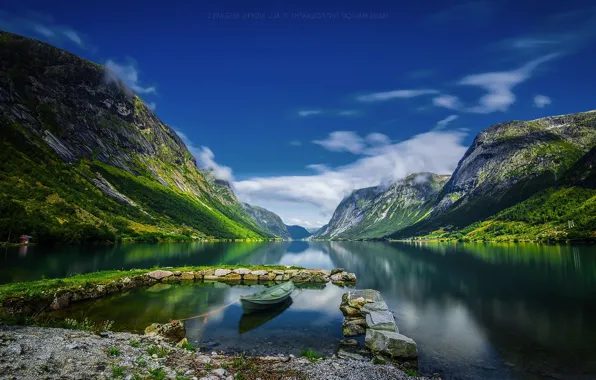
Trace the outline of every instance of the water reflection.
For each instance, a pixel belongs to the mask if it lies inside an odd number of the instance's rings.
[[[17,250],[9,251],[0,272],[2,281],[60,275],[102,269],[176,265],[233,263],[294,265],[323,268],[343,267],[358,274],[358,288],[372,288],[380,290],[396,316],[400,331],[416,340],[419,346],[421,367],[424,371],[440,373],[447,378],[482,378],[489,379],[562,377],[567,379],[596,376],[596,350],[592,344],[596,338],[596,248],[592,246],[517,244],[475,244],[431,243],[417,244],[370,242],[280,242],[276,243],[215,243],[132,245],[84,248],[78,247],[49,251],[30,246],[26,257],[19,257]],[[216,341],[228,350],[264,349],[279,350],[290,342],[290,352],[314,345],[323,352],[333,352],[341,333],[341,315],[337,308],[344,289],[329,285],[321,289],[308,289],[292,296],[294,302],[273,318],[243,334],[238,333],[242,310],[238,304],[209,316],[207,321],[200,320],[189,322],[189,339],[199,342]],[[163,285],[94,302],[85,313],[99,319],[118,319],[120,328],[139,331],[150,323],[200,314],[231,302],[241,295],[257,291],[251,288],[209,287],[196,284],[191,286]]]

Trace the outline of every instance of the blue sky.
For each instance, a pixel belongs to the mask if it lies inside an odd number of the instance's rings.
[[[162,120],[183,135],[201,165],[232,181],[241,199],[276,211],[287,223],[315,226],[325,223],[340,200],[353,189],[398,179],[412,172],[426,170],[449,174],[479,131],[498,122],[583,111],[594,109],[596,8],[591,1],[440,1],[398,3],[393,1],[329,2],[289,1],[225,1],[211,2],[168,1],[163,3],[114,1],[90,2],[4,1],[0,11],[0,28],[38,38],[107,66],[145,100]]]

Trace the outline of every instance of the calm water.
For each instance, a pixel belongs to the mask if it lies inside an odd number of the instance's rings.
[[[377,242],[278,242],[274,243],[238,243],[134,244],[111,247],[73,247],[51,250],[35,247],[5,250],[0,272],[0,282],[38,279],[113,268],[137,268],[191,264],[282,264],[327,269],[342,267],[358,274],[358,288],[379,289],[395,314],[400,331],[416,340],[420,354],[420,365],[423,372],[438,372],[446,378],[459,379],[479,378],[490,379],[545,378],[596,379],[596,246],[512,244],[393,244]],[[240,306],[236,304],[209,316],[187,322],[188,336],[193,343],[206,345],[209,350],[294,353],[309,347],[328,354],[334,352],[341,337],[341,314],[338,309],[341,294],[346,290],[329,284],[322,289],[300,289],[293,294],[292,301],[267,314],[254,317],[243,316]],[[159,285],[151,288],[136,290],[97,301],[82,303],[68,311],[67,315],[84,316],[99,320],[113,319],[117,329],[139,331],[150,323],[192,316],[226,305],[241,295],[254,292],[257,288],[202,284],[184,285]]]

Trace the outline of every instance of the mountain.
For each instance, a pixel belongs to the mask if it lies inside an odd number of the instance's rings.
[[[357,190],[343,200],[335,211],[328,225],[323,229],[316,232],[313,238],[322,239],[354,239],[381,238],[402,228],[410,225],[424,218],[430,213],[440,191],[450,176],[427,173],[415,173],[389,186],[383,186],[371,187]]]
[[[0,238],[28,233],[38,242],[49,241],[78,242],[122,239],[133,240],[189,239],[191,238],[258,239],[273,237],[255,223],[241,206],[231,190],[197,168],[195,159],[175,132],[156,117],[141,99],[103,67],[45,43],[0,31]]]
[[[311,227],[309,228],[305,228],[309,233],[313,234],[322,228],[320,227]]]
[[[309,232],[303,227],[296,225],[286,225],[286,227],[290,235],[292,240],[298,240],[305,239],[311,236],[311,233]]]
[[[536,202],[536,198],[528,199],[544,190],[557,191],[553,187],[564,186],[564,179],[573,171],[582,171],[586,178],[593,178],[593,169],[587,164],[580,168],[581,162],[590,162],[591,149],[596,145],[596,111],[590,111],[581,113],[543,118],[531,121],[514,121],[495,125],[480,132],[441,191],[431,213],[427,218],[401,230],[390,236],[396,238],[402,238],[432,234],[469,229],[471,225],[495,215],[512,215],[504,211],[511,207],[526,208],[525,201]]]
[[[264,230],[277,237],[287,240],[291,239],[291,237],[286,226],[278,215],[270,211],[263,208],[245,203],[242,203],[242,207],[255,222],[258,225]]]

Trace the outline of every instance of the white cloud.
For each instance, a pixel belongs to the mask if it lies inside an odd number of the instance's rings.
[[[356,189],[396,181],[413,172],[430,172],[446,174],[451,173],[466,150],[463,144],[466,133],[459,131],[430,131],[413,137],[408,140],[366,150],[367,156],[362,157],[350,164],[312,175],[300,176],[257,177],[235,182],[235,188],[239,197],[250,204],[256,204],[278,213],[285,220],[296,218],[307,220],[314,224],[322,219],[328,220],[336,207],[342,199]]]
[[[343,151],[347,151],[356,154],[360,154],[365,147],[365,145],[362,138],[355,133],[350,131],[337,131],[329,134],[329,137],[323,140],[314,140],[313,143],[320,145],[329,150],[338,152]]]
[[[226,166],[220,165],[216,162],[214,153],[207,147],[203,146],[199,147],[195,146],[191,140],[182,132],[174,129],[175,133],[182,139],[188,149],[197,161],[197,166],[211,173],[215,178],[229,182],[233,181],[232,169]]]
[[[358,114],[360,113],[356,110],[343,110],[345,111],[340,111],[336,114],[340,116],[347,116],[345,117],[354,116],[360,115]]]
[[[330,170],[330,169],[327,165],[321,164],[309,164],[311,165],[307,165],[306,168],[311,169],[315,171],[320,173],[325,172]]]
[[[551,104],[551,100],[548,96],[542,95],[536,95],[533,100],[534,104],[535,107],[539,108],[543,108],[546,106]]]
[[[75,43],[80,46],[83,46],[83,42],[81,38],[77,32],[71,29],[66,29],[61,32],[65,35],[65,36]]]
[[[357,100],[364,102],[369,102],[386,101],[391,99],[400,98],[411,98],[419,96],[438,93],[438,90],[428,89],[420,89],[418,90],[398,90],[383,92],[372,93],[365,95],[357,97]]]
[[[323,112],[320,110],[302,110],[298,112],[298,113],[299,116],[303,117],[315,115],[321,114]]]
[[[139,74],[135,65],[131,61],[127,64],[120,64],[112,60],[108,60],[105,64],[106,69],[106,80],[108,83],[119,79],[128,87],[138,94],[155,94],[157,89],[153,86],[143,87],[139,81]]]
[[[146,103],[147,107],[152,111],[155,111],[157,107],[156,103],[154,102],[148,102],[150,103]]]
[[[381,133],[373,132],[366,136],[366,140],[369,144],[374,145],[386,145],[390,143],[391,142],[390,138],[386,135]]]
[[[434,98],[433,99],[433,105],[449,109],[456,110],[460,109],[461,107],[460,101],[458,97],[450,95],[441,95]]]
[[[553,59],[559,54],[550,54],[536,59],[515,70],[499,72],[493,72],[470,75],[459,81],[459,85],[466,85],[480,87],[488,92],[479,99],[479,104],[467,109],[469,112],[480,113],[489,113],[498,111],[505,112],[515,102],[516,98],[512,90],[517,85],[529,79],[534,71],[540,64]]]
[[[445,118],[437,122],[436,127],[437,129],[441,129],[446,127],[448,124],[456,120],[460,116],[456,115],[450,115]]]

